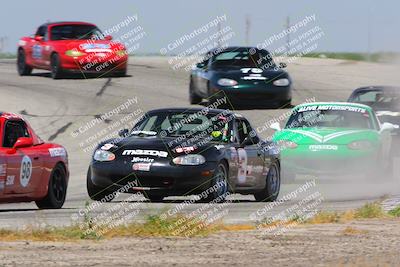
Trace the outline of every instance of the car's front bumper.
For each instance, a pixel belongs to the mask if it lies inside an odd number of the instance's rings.
[[[123,187],[129,183],[137,185],[129,190],[132,192],[144,191],[156,195],[161,195],[165,196],[172,195],[187,195],[200,193],[206,190],[210,187],[216,164],[215,162],[210,162],[197,166],[174,166],[168,163],[162,164],[153,163],[149,171],[132,171],[132,163],[117,162],[113,163],[107,162],[92,162],[91,167],[91,172],[92,182],[97,186],[106,188],[117,189]]]
[[[275,86],[270,83],[261,83],[256,84],[244,84],[233,87],[226,87],[215,85],[211,85],[211,94],[219,98],[227,96],[229,104],[236,106],[266,106],[284,104],[292,100],[292,92],[291,85],[279,87]]]
[[[93,57],[84,56],[80,57],[71,57],[64,54],[61,58],[61,66],[64,71],[72,72],[95,73],[115,72],[122,71],[126,70],[127,66],[128,56],[119,56],[115,55],[110,55],[106,57],[93,56]]]
[[[378,158],[377,151],[373,150],[367,151],[347,151],[347,153],[340,149],[337,151],[308,151],[300,146],[296,149],[287,149],[283,150],[281,155],[282,159],[282,168],[286,171],[296,174],[303,174],[318,175],[322,174],[343,175],[351,174],[358,175],[362,175],[369,174],[376,169],[379,165],[377,161]]]

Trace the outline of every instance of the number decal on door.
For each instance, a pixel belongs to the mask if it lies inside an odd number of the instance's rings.
[[[241,183],[241,184],[246,182],[247,174],[247,153],[245,149],[241,148],[239,148],[238,151],[238,161],[239,165],[238,172],[238,182]]]
[[[30,158],[30,157],[25,155],[22,159],[20,171],[20,183],[22,187],[27,187],[31,178],[32,172],[32,162]]]
[[[32,58],[39,59],[42,57],[42,46],[40,45],[34,45],[32,48]]]

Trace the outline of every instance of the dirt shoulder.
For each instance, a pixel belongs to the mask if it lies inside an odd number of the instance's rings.
[[[93,266],[97,265],[106,266],[220,266],[262,266],[267,264],[273,266],[398,266],[400,262],[400,219],[368,219],[336,224],[305,225],[290,229],[282,235],[276,236],[257,230],[218,233],[207,237],[185,238],[122,238],[98,241],[58,242],[33,242],[29,241],[7,242],[0,242],[0,266],[55,266]]]

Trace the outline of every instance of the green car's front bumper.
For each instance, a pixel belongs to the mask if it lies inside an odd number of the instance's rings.
[[[378,167],[378,153],[376,149],[362,150],[352,150],[347,147],[347,145],[331,145],[329,150],[319,149],[312,149],[311,145],[300,145],[294,149],[288,148],[281,150],[282,164],[282,168],[289,172],[296,174],[333,174],[347,174],[362,175],[370,173]]]

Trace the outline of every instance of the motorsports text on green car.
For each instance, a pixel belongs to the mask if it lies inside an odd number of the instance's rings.
[[[292,181],[296,174],[360,174],[367,177],[376,176],[371,178],[382,179],[391,175],[393,167],[390,155],[391,143],[391,132],[399,126],[388,123],[381,124],[377,118],[375,112],[369,107],[365,105],[352,103],[328,103],[309,103],[300,105],[294,108],[284,128],[280,129],[279,123],[275,123],[270,126],[276,131],[274,138],[281,148],[283,178],[287,181]]]

